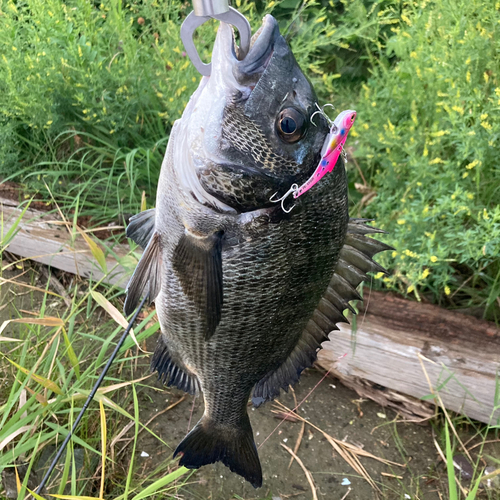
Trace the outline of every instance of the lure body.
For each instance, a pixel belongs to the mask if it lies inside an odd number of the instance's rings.
[[[295,200],[310,189],[322,179],[327,173],[332,172],[345,143],[349,132],[353,125],[356,117],[356,111],[352,110],[347,110],[340,113],[334,121],[331,126],[330,132],[326,138],[323,148],[322,156],[317,168],[308,180],[297,189],[293,190],[293,196]]]

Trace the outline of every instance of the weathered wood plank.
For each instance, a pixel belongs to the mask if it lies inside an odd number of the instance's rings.
[[[358,326],[354,336],[347,325],[340,325],[340,330],[330,333],[331,342],[325,343],[318,359],[320,365],[329,370],[364,397],[370,397],[382,404],[386,404],[407,414],[428,417],[432,411],[431,403],[414,400],[431,394],[422,364],[425,368],[433,387],[437,388],[446,407],[484,422],[500,423],[500,408],[495,409],[494,402],[500,363],[500,330],[493,324],[426,304],[411,302],[391,295],[372,292],[365,301],[369,306],[358,317]],[[106,246],[102,241],[98,242],[105,252],[109,275],[105,277],[82,237],[72,229],[71,234],[56,216],[29,209],[24,216],[18,232],[8,248],[10,252],[72,273],[124,287],[134,269],[139,253],[131,256],[127,245]],[[0,198],[0,210],[3,215],[5,233],[21,213],[14,202]]]
[[[324,344],[317,361],[324,368],[334,370],[351,382],[357,378],[369,380],[373,383],[418,398],[431,394],[425,371],[433,387],[438,390],[445,407],[486,423],[500,423],[500,406],[495,409],[495,395],[500,382],[497,378],[500,367],[500,331],[494,324],[427,304],[416,303],[387,294],[373,292],[367,297],[368,308],[359,315],[355,335],[347,325],[340,325],[340,331],[335,331],[330,334],[331,341]]]
[[[60,218],[53,214],[48,214],[35,210],[28,209],[18,227],[18,232],[7,248],[9,252],[65,271],[98,281],[102,279],[104,283],[125,287],[137,261],[130,253],[128,246],[117,244],[112,245],[93,238],[105,252],[108,274],[105,274],[96,262],[86,242],[77,231],[60,224]],[[11,200],[0,198],[0,211],[3,217],[4,225],[4,234],[10,229],[22,212]]]

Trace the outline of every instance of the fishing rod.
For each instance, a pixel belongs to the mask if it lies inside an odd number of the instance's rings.
[[[50,477],[59,460],[66,448],[68,443],[75,432],[85,412],[89,406],[113,362],[124,343],[132,327],[147,299],[149,294],[146,294],[142,300],[117,344],[97,381],[92,389],[74,423],[70,431],[64,440],[52,462],[49,467],[36,491],[39,496]]]

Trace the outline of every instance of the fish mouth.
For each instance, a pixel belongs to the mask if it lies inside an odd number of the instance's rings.
[[[252,37],[250,43],[250,47],[247,55],[242,58],[240,48],[236,45],[234,37],[234,30],[232,33],[232,39],[228,48],[231,52],[233,59],[233,74],[237,82],[241,85],[246,85],[253,86],[267,68],[273,54],[275,42],[280,35],[278,23],[274,17],[268,14],[263,19],[262,25]]]

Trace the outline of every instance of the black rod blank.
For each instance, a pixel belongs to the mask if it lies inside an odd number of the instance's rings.
[[[142,300],[119,341],[95,384],[76,419],[70,431],[67,435],[60,447],[55,457],[49,467],[37,489],[37,493],[41,494],[42,490],[46,484],[64,451],[68,443],[73,435],[90,403],[93,399],[104,378],[126,339],[133,325],[146,301],[149,295],[147,294]]]

